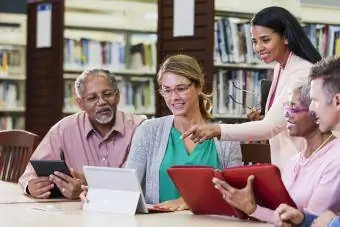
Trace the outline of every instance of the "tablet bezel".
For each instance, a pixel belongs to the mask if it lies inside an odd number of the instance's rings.
[[[46,176],[47,177],[54,173],[56,171],[63,173],[69,176],[71,176],[71,173],[67,165],[64,160],[30,160],[30,162],[38,177]]]
[[[141,186],[135,169],[129,169],[108,167],[88,166],[83,166],[85,177],[89,188],[104,189],[120,191],[125,191],[140,192],[140,195],[137,208],[137,212],[144,213],[148,213],[147,204],[146,206],[145,200]]]

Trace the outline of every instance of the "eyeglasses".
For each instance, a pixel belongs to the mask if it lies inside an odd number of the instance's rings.
[[[158,90],[161,95],[165,98],[166,98],[170,97],[173,91],[178,95],[184,95],[188,93],[189,87],[194,83],[192,82],[186,85],[184,84],[179,85],[172,89],[166,88],[161,88]]]
[[[286,114],[287,113],[291,115],[292,114],[294,114],[302,112],[308,112],[309,110],[309,108],[299,108],[295,107],[290,104],[286,103],[283,104],[284,108]]]
[[[240,105],[242,105],[244,104],[240,102],[235,99],[232,95],[228,95],[228,99],[229,97],[232,101],[233,102]],[[246,108],[252,110],[253,108],[249,106],[245,106]]]
[[[236,85],[234,81],[232,81],[232,83],[233,87],[243,92],[248,93],[255,96],[258,96],[256,92],[244,89],[241,88]]]
[[[110,101],[114,99],[115,98],[118,91],[119,90],[108,90],[102,93],[97,94],[97,93],[90,94],[90,95],[84,98],[83,99],[87,102],[93,104],[98,102],[100,98],[104,100],[105,101]]]
[[[245,107],[250,110],[257,109],[261,109],[260,103],[259,101],[259,97],[257,93],[253,91],[243,89],[237,86],[235,82],[233,80],[232,83],[233,87],[242,92],[244,92],[246,93],[254,96],[256,100],[255,103],[254,107],[246,106]],[[236,98],[231,95],[228,95],[228,98],[232,100],[232,102],[240,105],[244,105],[245,104],[241,102],[236,100]]]

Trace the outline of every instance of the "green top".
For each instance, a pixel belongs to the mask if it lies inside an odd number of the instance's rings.
[[[171,130],[166,150],[160,167],[159,174],[159,202],[177,199],[180,197],[179,193],[168,174],[167,171],[168,168],[174,165],[200,165],[211,166],[218,169],[220,168],[220,164],[215,144],[213,139],[206,140],[203,142],[196,145],[190,154],[187,151],[183,140],[180,139],[181,133],[174,127],[172,127]]]

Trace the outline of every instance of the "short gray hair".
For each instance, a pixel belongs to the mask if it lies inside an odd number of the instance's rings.
[[[300,93],[300,101],[302,105],[302,106],[307,107],[311,104],[310,91],[310,84],[304,84],[306,85],[299,86],[294,89],[293,92],[299,91]]]
[[[75,82],[75,92],[77,97],[80,98],[82,97],[82,94],[84,90],[84,83],[87,77],[92,76],[106,76],[113,90],[118,90],[117,86],[117,82],[114,73],[109,70],[103,69],[93,68],[95,69],[88,69],[81,73],[81,75],[77,77],[76,81]]]
[[[326,57],[320,60],[320,61],[313,65],[310,71],[309,76],[310,81],[321,78],[323,81],[323,90],[328,100],[328,103],[331,103],[332,99],[335,94],[340,93],[340,57],[338,56],[329,56],[331,57]]]

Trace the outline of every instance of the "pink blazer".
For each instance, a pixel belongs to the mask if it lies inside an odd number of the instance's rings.
[[[264,119],[257,121],[248,122],[240,124],[220,124],[221,132],[221,140],[253,141],[269,139],[271,150],[271,157],[272,163],[276,165],[281,169],[292,156],[298,152],[303,150],[305,143],[304,138],[297,138],[289,136],[287,131],[283,107],[283,103],[288,101],[288,95],[291,90],[308,82],[308,74],[313,64],[293,54],[291,54],[284,69],[281,70],[281,74],[279,78],[280,65],[277,64],[274,71],[273,81],[269,93],[266,108],[266,113]],[[278,83],[271,108],[268,110],[269,101],[274,93],[276,83]]]

